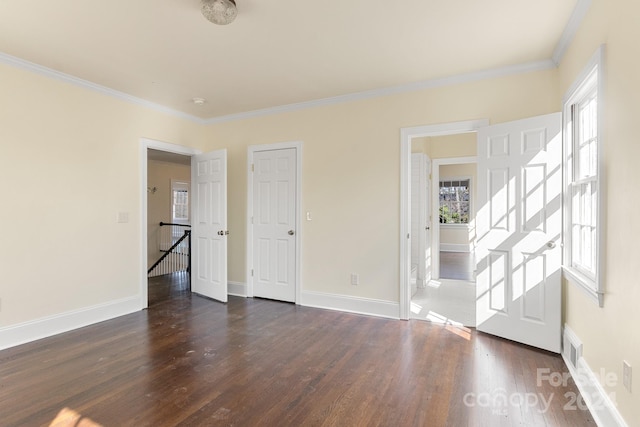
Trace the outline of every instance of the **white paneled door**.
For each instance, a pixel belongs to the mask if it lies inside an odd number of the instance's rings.
[[[478,330],[554,352],[560,352],[561,338],[561,276],[562,170],[561,113],[547,115],[481,128],[478,133],[478,206],[476,219],[477,233],[477,281],[476,316]]]
[[[227,220],[227,154],[225,149],[193,156],[191,161],[192,179],[192,274],[192,291],[207,297],[223,302],[227,302],[227,241],[228,237]]]
[[[288,148],[263,151],[254,151],[253,156],[253,289],[253,296],[285,301],[295,302],[296,292],[296,268],[297,166],[297,157],[296,148]]]
[[[416,286],[424,287],[431,279],[431,242],[430,199],[431,195],[430,184],[430,158],[426,155],[422,153],[413,153],[411,156],[411,199],[410,203],[411,209],[411,259],[412,269],[417,267],[416,278]]]

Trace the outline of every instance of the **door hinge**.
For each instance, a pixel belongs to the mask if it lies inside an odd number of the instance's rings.
[[[254,218],[252,215],[251,220],[251,224],[254,224]]]
[[[251,269],[251,274],[252,278],[254,275],[254,271],[255,270]]]
[[[254,172],[254,164],[251,164],[251,171]]]

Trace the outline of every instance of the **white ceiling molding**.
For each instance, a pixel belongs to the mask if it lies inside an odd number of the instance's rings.
[[[325,106],[366,99],[465,83],[554,68],[560,64],[563,56],[576,33],[590,6],[592,0],[578,0],[570,18],[554,51],[551,59],[474,72],[377,89],[291,104],[204,119],[137,97],[61,72],[0,52],[0,63],[17,67],[110,96],[200,124],[213,124],[296,111],[314,107]]]
[[[459,84],[476,81],[555,68],[556,64],[551,60],[540,61],[503,67],[476,72],[423,81],[402,85],[366,91],[327,98],[273,107],[211,118],[205,121],[206,125],[246,119],[322,106],[397,94]]]
[[[593,0],[578,0],[578,1],[567,24],[557,45],[552,55],[552,60],[558,67],[565,53],[587,13],[592,1]]]
[[[140,98],[113,89],[61,72],[46,67],[0,52],[0,63],[6,64],[74,85],[142,106],[174,116],[186,119],[201,124],[205,123],[205,120],[165,106]]]

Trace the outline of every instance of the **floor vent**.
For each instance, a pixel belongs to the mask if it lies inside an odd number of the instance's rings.
[[[578,362],[582,356],[582,343],[568,326],[565,325],[563,336],[563,354],[566,360],[571,364],[573,368],[577,368]]]

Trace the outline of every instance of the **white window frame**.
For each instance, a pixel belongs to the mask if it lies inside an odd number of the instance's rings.
[[[187,219],[177,219],[174,215],[174,191],[186,191],[188,199],[190,199],[190,182],[185,180],[181,180],[171,179],[171,192],[170,201],[171,205],[170,209],[171,215],[171,220],[173,223],[184,224],[189,224],[190,222],[191,211],[190,200],[187,203]]]
[[[564,247],[563,260],[563,269],[564,277],[570,282],[576,285],[602,307],[604,300],[604,255],[605,197],[602,129],[603,73],[604,46],[601,46],[592,57],[566,94],[563,100],[563,130],[564,152],[564,217],[563,240]],[[590,272],[584,270],[574,264],[573,231],[573,187],[580,179],[574,179],[574,173],[577,169],[573,154],[575,145],[574,137],[573,107],[592,96],[594,89],[597,93],[597,158],[595,183],[596,195],[595,254],[594,271]]]
[[[438,186],[438,195],[440,190],[440,183],[444,181],[469,181],[469,217],[468,222],[464,223],[439,223],[439,216],[437,219],[440,227],[445,228],[449,228],[453,229],[458,228],[468,228],[471,224],[475,216],[474,213],[474,206],[473,187],[474,185],[472,176],[465,176],[459,177],[439,177]],[[440,201],[438,196],[437,202],[438,204],[438,212],[440,207]]]

